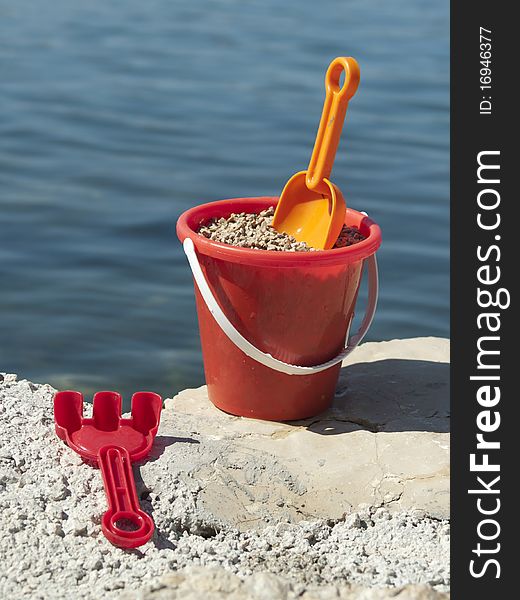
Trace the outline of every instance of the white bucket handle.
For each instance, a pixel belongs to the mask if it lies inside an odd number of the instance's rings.
[[[228,338],[246,355],[267,367],[280,372],[291,375],[307,375],[317,373],[326,370],[339,363],[349,355],[362,340],[367,332],[372,322],[377,305],[378,293],[378,273],[377,262],[375,254],[365,259],[368,265],[368,300],[363,320],[357,332],[348,338],[345,348],[334,358],[321,364],[313,366],[299,366],[290,364],[277,359],[271,355],[263,352],[241,335],[228,319],[217,302],[206,280],[199,263],[193,242],[189,237],[184,240],[183,247],[192,271],[194,279],[209,311]]]

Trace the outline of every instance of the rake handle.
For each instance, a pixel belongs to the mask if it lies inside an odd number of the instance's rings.
[[[102,529],[105,536],[112,544],[124,548],[134,548],[142,545],[150,539],[154,531],[154,523],[151,517],[140,508],[137,496],[130,455],[125,448],[114,445],[106,445],[98,450],[98,463],[102,474],[108,505],[108,509],[102,517]],[[126,521],[132,528],[122,528],[119,524]]]

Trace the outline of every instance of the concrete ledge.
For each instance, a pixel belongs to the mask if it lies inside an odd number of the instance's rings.
[[[289,424],[260,421],[231,416],[216,409],[208,400],[206,387],[184,391],[166,402],[160,432],[165,440],[193,436],[192,443],[165,445],[161,450],[170,465],[202,485],[197,504],[206,516],[244,530],[282,520],[297,521],[302,519],[323,518],[337,519],[357,509],[360,505],[385,506],[393,511],[415,509],[435,518],[449,518],[449,342],[437,337],[364,344],[344,363],[333,408],[316,418]],[[143,472],[154,478],[154,463],[143,466]]]

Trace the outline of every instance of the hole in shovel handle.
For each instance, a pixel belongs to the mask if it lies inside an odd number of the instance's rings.
[[[338,93],[349,99],[354,95],[358,87],[360,79],[360,70],[357,61],[351,57],[338,57],[330,64],[326,74],[326,88],[334,93]],[[342,86],[340,80],[344,72],[344,80]]]

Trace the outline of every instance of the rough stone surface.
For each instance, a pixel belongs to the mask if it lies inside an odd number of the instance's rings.
[[[442,600],[449,598],[448,594],[437,591],[426,585],[408,585],[395,588],[381,587],[367,587],[356,585],[339,585],[309,586],[302,591],[300,587],[267,572],[257,573],[243,579],[221,568],[192,567],[168,574],[149,586],[139,591],[124,593],[120,600],[198,600],[202,598],[210,600],[288,600],[296,599],[305,600]]]
[[[174,437],[182,432],[212,440],[212,444],[169,446],[164,449],[170,463],[177,464],[180,472],[185,465],[206,483],[198,496],[199,506],[220,520],[242,529],[261,526],[281,519],[340,518],[362,504],[387,507],[392,510],[418,509],[435,518],[449,518],[449,341],[435,338],[416,339],[364,344],[347,359],[341,373],[334,405],[329,411],[312,419],[289,423],[268,422],[235,417],[219,411],[208,400],[206,387],[184,391],[166,403],[161,432]]]
[[[52,413],[52,388],[0,374],[0,598],[113,598],[141,589],[136,598],[158,593],[157,598],[331,598],[437,598],[449,586],[449,525],[440,518],[447,515],[447,396],[446,381],[447,342],[435,338],[362,345],[350,359],[343,372],[334,408],[318,418],[290,425],[247,420],[222,414],[204,399],[204,390],[186,391],[169,401],[149,461],[133,468],[142,507],[152,515],[157,526],[153,540],[139,549],[127,552],[110,546],[100,531],[100,518],[106,507],[100,472],[87,465],[55,436]]]

